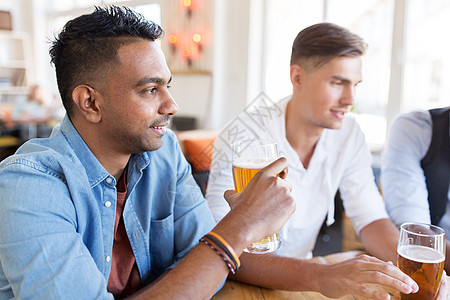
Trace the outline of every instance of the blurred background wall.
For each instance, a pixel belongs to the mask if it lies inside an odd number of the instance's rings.
[[[364,82],[358,87],[356,104],[353,113],[364,130],[368,142],[373,148],[382,147],[388,127],[397,114],[414,109],[423,109],[449,105],[450,85],[450,42],[445,30],[450,27],[450,2],[446,0],[228,0],[133,0],[126,1],[98,0],[1,0],[0,11],[9,13],[11,26],[0,32],[0,103],[11,101],[29,92],[32,85],[38,85],[59,101],[53,70],[48,57],[49,42],[68,19],[93,10],[94,5],[104,6],[109,4],[126,5],[134,8],[161,25],[166,33],[160,43],[173,74],[171,91],[180,108],[178,116],[186,118],[188,126],[206,129],[218,129],[263,93],[274,102],[290,94],[289,62],[292,43],[299,30],[315,23],[325,21],[337,23],[362,36],[370,46],[364,58],[363,72]],[[8,78],[19,69],[24,72],[22,80],[14,82]],[[0,24],[7,22],[5,15],[0,14]],[[20,64],[11,66],[11,59]]]

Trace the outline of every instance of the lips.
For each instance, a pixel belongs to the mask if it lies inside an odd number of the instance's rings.
[[[161,116],[161,117],[153,121],[155,122],[149,126],[150,128],[160,130],[165,129],[169,124],[170,119],[169,118],[168,116]]]
[[[149,128],[151,131],[157,135],[162,137],[165,134],[166,130],[166,125],[160,124],[156,125],[151,125]]]
[[[345,116],[347,112],[348,114],[348,110],[331,110],[332,114],[336,117],[340,119],[343,119]]]

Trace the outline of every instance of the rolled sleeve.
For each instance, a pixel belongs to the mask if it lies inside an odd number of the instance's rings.
[[[372,168],[372,156],[365,142],[364,135],[356,126],[353,134],[358,137],[353,140],[354,144],[350,147],[353,151],[348,158],[348,167],[345,172],[339,188],[343,202],[346,214],[352,221],[358,235],[362,228],[375,221],[381,219],[388,218],[384,202],[375,183]]]
[[[429,205],[427,200],[428,196],[424,175],[420,162],[425,155],[431,141],[431,119],[428,112],[424,112],[417,111],[398,117],[391,127],[387,144],[383,152],[382,159],[381,181],[384,199],[385,199],[387,211],[394,222],[399,225],[407,221],[430,222]]]

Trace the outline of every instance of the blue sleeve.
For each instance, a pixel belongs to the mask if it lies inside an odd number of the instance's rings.
[[[201,237],[210,231],[215,225],[210,209],[201,191],[192,174],[191,167],[185,158],[179,146],[178,142],[176,142],[175,149],[177,160],[177,176],[174,214],[175,232],[174,231],[175,249],[177,254],[176,258],[177,262],[185,256],[198,242]]]
[[[208,205],[198,185],[192,175],[191,167],[185,158],[172,132],[168,132],[169,142],[173,143],[172,149],[175,154],[177,164],[176,169],[177,176],[175,193],[174,222],[174,231],[175,251],[176,255],[175,262],[170,268],[174,268],[187,254],[188,252],[198,244],[200,238],[213,229],[216,224],[213,218]],[[217,293],[225,284],[227,278],[224,279],[215,293]]]
[[[417,111],[398,117],[392,125],[390,131],[387,144],[383,152],[382,159],[381,181],[382,191],[386,204],[386,208],[392,220],[398,225],[407,221],[430,222],[428,196],[424,175],[420,162],[426,153],[431,141],[432,130],[431,117],[427,111]]]

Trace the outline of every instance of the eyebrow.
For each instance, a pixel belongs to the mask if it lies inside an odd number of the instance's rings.
[[[145,85],[149,83],[164,84],[168,84],[172,81],[172,75],[167,82],[167,83],[166,82],[163,78],[159,77],[145,77],[138,81],[136,85],[136,87],[139,87]]]
[[[348,79],[344,77],[338,75],[334,75],[333,77],[332,75],[332,78],[340,81],[344,81],[342,82],[349,84],[347,83],[351,83],[352,82]],[[355,83],[357,84],[363,81],[361,80]]]

